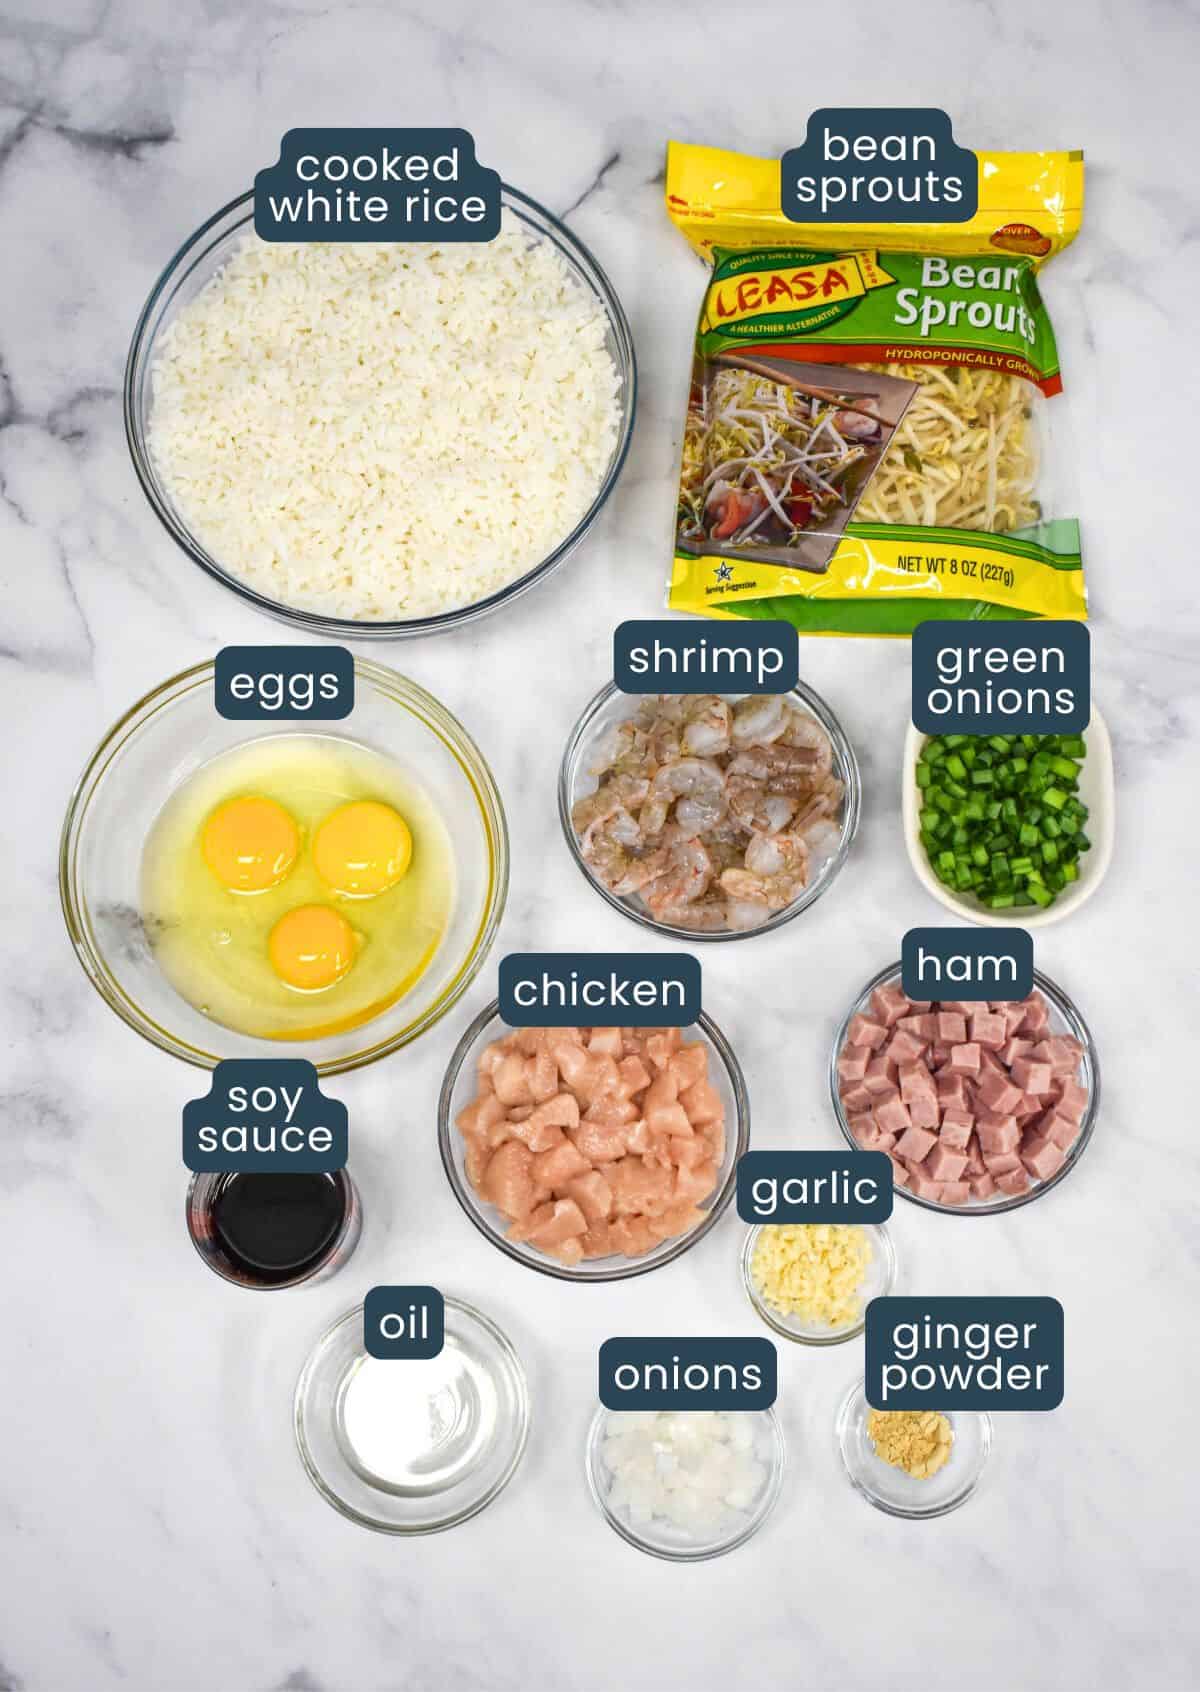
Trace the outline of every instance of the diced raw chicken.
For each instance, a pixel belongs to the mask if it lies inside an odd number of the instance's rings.
[[[690,1085],[681,1095],[679,1101],[693,1126],[723,1122],[724,1110],[720,1096],[714,1086],[705,1078]]]
[[[584,1120],[578,1129],[572,1131],[572,1138],[577,1148],[593,1165],[612,1163],[626,1156],[629,1150],[628,1141],[629,1129],[620,1125],[606,1126]]]
[[[640,1058],[635,1055],[623,1058],[618,1065],[622,1093],[631,1098],[649,1086],[652,1077]]]
[[[482,1196],[512,1219],[519,1222],[529,1215],[534,1202],[533,1158],[528,1148],[518,1140],[511,1140],[499,1147],[488,1163],[482,1187]]]
[[[562,1244],[565,1240],[585,1234],[587,1227],[586,1219],[573,1200],[550,1200],[532,1210],[523,1221],[516,1222],[509,1230],[508,1237],[515,1242],[527,1242],[547,1250]]]
[[[613,1212],[613,1193],[602,1173],[590,1168],[587,1173],[578,1175],[567,1183],[565,1191],[567,1196],[574,1200],[590,1224],[606,1221]]]
[[[681,1092],[691,1086],[706,1080],[708,1071],[707,1049],[699,1043],[684,1044],[671,1058],[667,1070],[675,1080],[678,1088]]]
[[[572,1179],[590,1171],[592,1166],[589,1161],[570,1140],[564,1137],[562,1144],[546,1151],[534,1157],[532,1168],[533,1178],[537,1188],[547,1191],[557,1193],[568,1186]]]
[[[510,1052],[503,1057],[492,1072],[493,1085],[498,1098],[505,1106],[531,1104],[533,1100],[526,1063],[516,1052]]]

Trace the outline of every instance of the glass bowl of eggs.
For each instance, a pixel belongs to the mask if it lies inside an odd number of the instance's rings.
[[[355,708],[344,722],[309,724],[227,720],[214,709],[214,665],[208,661],[168,680],[132,707],[110,731],[90,759],[67,808],[60,849],[60,892],[69,935],[88,978],[121,1019],[161,1048],[204,1068],[228,1058],[286,1054],[298,1044],[324,1075],[360,1067],[410,1042],[440,1019],[462,995],[490,950],[503,911],[508,881],[508,833],[495,781],[477,746],[457,719],[418,685],[381,664],[355,660]]]

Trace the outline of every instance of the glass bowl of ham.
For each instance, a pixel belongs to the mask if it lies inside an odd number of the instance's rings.
[[[1073,1002],[1058,985],[1035,969],[1033,991],[1024,1001],[909,1001],[901,988],[901,964],[893,963],[865,984],[837,1031],[830,1058],[830,1088],[837,1121],[852,1147],[886,1151],[893,1164],[896,1192],[925,1208],[984,1216],[1012,1210],[1036,1200],[1067,1177],[1091,1142],[1101,1090],[1094,1038]]]
[[[861,781],[855,753],[837,718],[820,696],[802,682],[785,694],[698,694],[630,697],[609,683],[588,705],[570,736],[559,773],[559,816],[569,849],[585,877],[613,908],[652,931],[689,942],[735,940],[775,930],[814,904],[830,887],[847,859],[861,816]]]
[[[513,1029],[501,1020],[494,1001],[470,1024],[452,1056],[442,1088],[439,1109],[439,1148],[449,1182],[464,1212],[484,1236],[514,1260],[555,1278],[602,1283],[647,1273],[676,1259],[708,1233],[734,1197],[736,1162],[749,1144],[749,1100],[740,1067],[726,1039],[706,1014],[686,1029],[575,1028]]]

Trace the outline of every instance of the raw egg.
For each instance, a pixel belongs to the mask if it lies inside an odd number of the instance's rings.
[[[403,817],[391,806],[378,801],[366,800],[347,803],[337,808],[316,828],[312,848],[313,861],[319,875],[332,888],[343,895],[364,898],[376,896],[394,886],[407,873],[412,857],[412,835]]]
[[[236,893],[261,893],[281,883],[293,868],[300,849],[300,830],[289,812],[275,801],[258,795],[234,798],[216,808],[204,823],[201,839],[201,852],[208,869],[225,888]]]
[[[327,905],[302,905],[287,912],[272,928],[268,941],[268,956],[274,973],[287,985],[303,991],[318,991],[332,986],[349,972],[355,961],[358,943],[354,931],[344,917]]]

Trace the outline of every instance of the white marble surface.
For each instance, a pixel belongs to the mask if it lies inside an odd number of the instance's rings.
[[[1194,1480],[1197,1157],[1194,1100],[1171,1074],[1194,1029],[1197,649],[1194,537],[1199,17],[1193,4],[786,4],[369,4],[4,0],[0,52],[0,555],[5,581],[0,677],[9,739],[0,917],[9,947],[2,979],[3,1388],[0,1392],[0,1687],[25,1692],[616,1688],[1185,1688],[1199,1678],[1187,1487]],[[532,1275],[493,1251],[460,1216],[436,1159],[434,1101],[448,1050],[491,981],[412,1051],[331,1086],[348,1104],[368,1223],[358,1257],[328,1286],[261,1299],[208,1276],[184,1236],[178,1112],[202,1078],[143,1044],[108,1013],[75,965],[58,913],[55,840],[70,787],[103,727],[157,681],[228,642],[290,638],[198,575],[156,525],[133,478],[123,439],[118,391],[129,332],[144,295],[177,241],[247,183],[293,123],[464,123],[488,163],[569,219],[610,271],[635,324],[643,389],[634,449],[611,511],[566,570],[508,614],[454,638],[388,650],[474,729],[497,772],[513,831],[513,887],[500,949],[640,940],[579,881],[553,817],[554,769],[572,718],[604,677],[613,622],[660,608],[689,344],[703,274],[662,214],[660,174],[668,135],[778,151],[815,104],[944,104],[968,145],[1085,146],[1090,166],[1086,232],[1045,281],[1062,346],[1093,602],[1096,693],[1116,734],[1119,801],[1117,862],[1093,904],[1039,941],[1040,963],[1075,994],[1101,1045],[1106,1100],[1092,1150],[1064,1188],[1015,1216],[983,1223],[899,1208],[894,1227],[909,1289],[1055,1294],[1067,1308],[1068,1396],[1056,1415],[1002,1417],[984,1490],[961,1513],[921,1526],[885,1519],[849,1490],[832,1444],[833,1412],[860,1364],[854,1347],[783,1355],[781,1407],[791,1454],[785,1495],[766,1531],[732,1558],[685,1569],[642,1559],[605,1528],[586,1496],[581,1460],[599,1340],[616,1331],[745,1328],[732,1216],[694,1253],[656,1276],[588,1292]],[[536,1424],[524,1469],[496,1506],[456,1533],[404,1544],[350,1526],[302,1477],[289,1428],[292,1385],[310,1342],[372,1283],[430,1278],[483,1303],[513,1335],[531,1375]],[[779,936],[704,952],[708,1006],[733,1038],[751,1082],[758,1144],[832,1145],[822,1070],[837,1014],[915,920],[939,920],[901,852],[896,789],[909,674],[903,645],[811,641],[803,671],[840,712],[865,764],[866,812],[857,849],[835,893]]]

